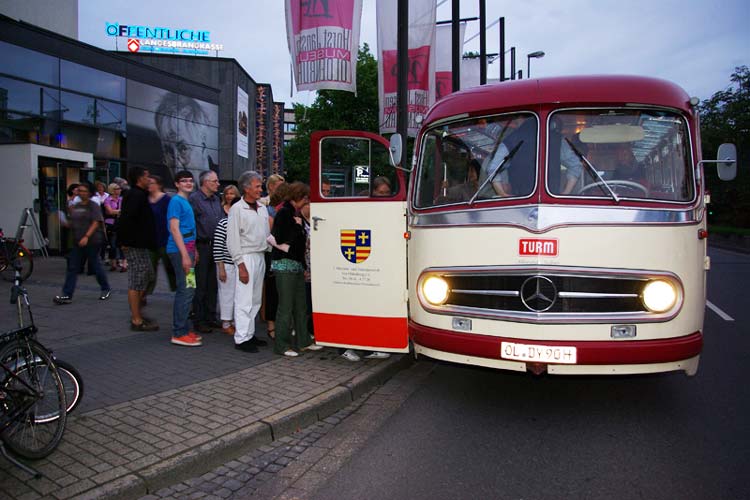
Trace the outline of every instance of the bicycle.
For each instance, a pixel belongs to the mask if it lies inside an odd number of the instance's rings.
[[[17,296],[22,298],[27,309],[33,325],[33,321],[28,294],[24,288],[20,286],[20,282],[25,281],[30,276],[33,269],[33,261],[30,253],[21,243],[15,244],[16,238],[3,238],[3,232],[0,228],[0,237],[3,241],[3,245],[0,249],[0,273],[4,270],[1,263],[7,263],[8,268],[13,268],[13,264],[20,265],[20,271],[19,282],[15,282]],[[83,397],[84,385],[80,373],[68,362],[58,359],[50,350],[45,348],[55,363],[65,388],[67,405],[67,413],[72,412],[78,405]],[[19,302],[18,313],[18,327],[23,327],[23,315]],[[12,296],[11,300],[12,304],[14,300]]]
[[[22,264],[16,259],[10,259],[13,265],[15,277],[11,292],[11,302],[17,306],[19,328],[0,335],[0,453],[13,463],[35,477],[40,477],[39,473],[8,454],[5,446],[17,455],[29,459],[40,459],[52,453],[61,440],[64,432],[69,407],[65,391],[72,391],[71,410],[80,400],[82,385],[77,371],[69,364],[62,362],[68,368],[60,369],[51,352],[35,339],[37,329],[34,322],[27,291],[21,285]],[[61,377],[62,372],[73,381],[72,387],[66,388]],[[29,325],[24,327],[24,306],[29,318]]]
[[[5,237],[0,227],[0,246],[2,246],[2,251],[0,251],[0,275],[4,280],[13,282],[16,274],[11,263],[15,260],[21,264],[21,280],[24,281],[28,279],[33,271],[33,259],[32,254],[23,244],[23,239]]]

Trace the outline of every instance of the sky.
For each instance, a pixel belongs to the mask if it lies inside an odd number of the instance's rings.
[[[705,99],[730,85],[729,78],[735,67],[750,64],[750,0],[528,0],[512,2],[507,0],[486,0],[488,25],[503,15],[505,19],[506,49],[516,46],[516,68],[526,73],[528,52],[545,51],[544,58],[531,60],[532,77],[592,74],[634,74],[663,78],[681,85],[690,95]],[[212,42],[225,44],[220,57],[235,58],[257,82],[271,84],[275,102],[310,104],[315,99],[312,92],[292,92],[283,0],[130,0],[118,2],[95,0],[79,0],[79,40],[109,50],[115,50],[115,38],[106,36],[105,23],[169,27],[210,31]],[[377,45],[375,14],[376,0],[363,0],[360,43],[368,43],[374,55]],[[462,18],[478,16],[478,0],[460,0],[460,14]],[[487,49],[490,54],[499,50],[499,31],[496,25],[487,30]],[[437,21],[451,20],[451,1],[437,0]],[[488,78],[498,78],[500,65],[496,62],[488,67]],[[479,32],[477,21],[467,24],[466,39]],[[464,51],[479,51],[479,37],[464,45]],[[510,72],[509,53],[505,71]]]

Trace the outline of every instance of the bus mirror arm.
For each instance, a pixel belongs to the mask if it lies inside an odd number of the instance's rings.
[[[721,181],[731,181],[736,177],[737,169],[737,154],[735,145],[730,143],[720,144],[717,155],[717,160],[700,160],[699,165],[711,163],[717,164],[717,172]]]

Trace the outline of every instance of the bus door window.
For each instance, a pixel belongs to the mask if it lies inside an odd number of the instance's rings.
[[[388,150],[380,143],[367,138],[351,137],[328,137],[321,141],[320,195],[326,198],[353,198],[377,196],[382,197],[388,197],[396,195],[400,189],[399,179],[394,168],[389,165]],[[387,186],[389,191],[387,195],[383,186]]]

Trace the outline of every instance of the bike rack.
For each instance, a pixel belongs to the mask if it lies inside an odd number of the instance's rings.
[[[10,462],[34,477],[35,479],[39,479],[43,477],[43,476],[40,472],[21,462],[17,459],[9,454],[5,448],[4,444],[0,442],[0,454]]]
[[[19,242],[23,239],[23,234],[27,228],[31,227],[33,236],[39,245],[40,251],[43,257],[47,258],[49,257],[48,248],[48,240],[43,235],[33,213],[31,208],[25,208],[22,212],[16,233],[16,241]]]

